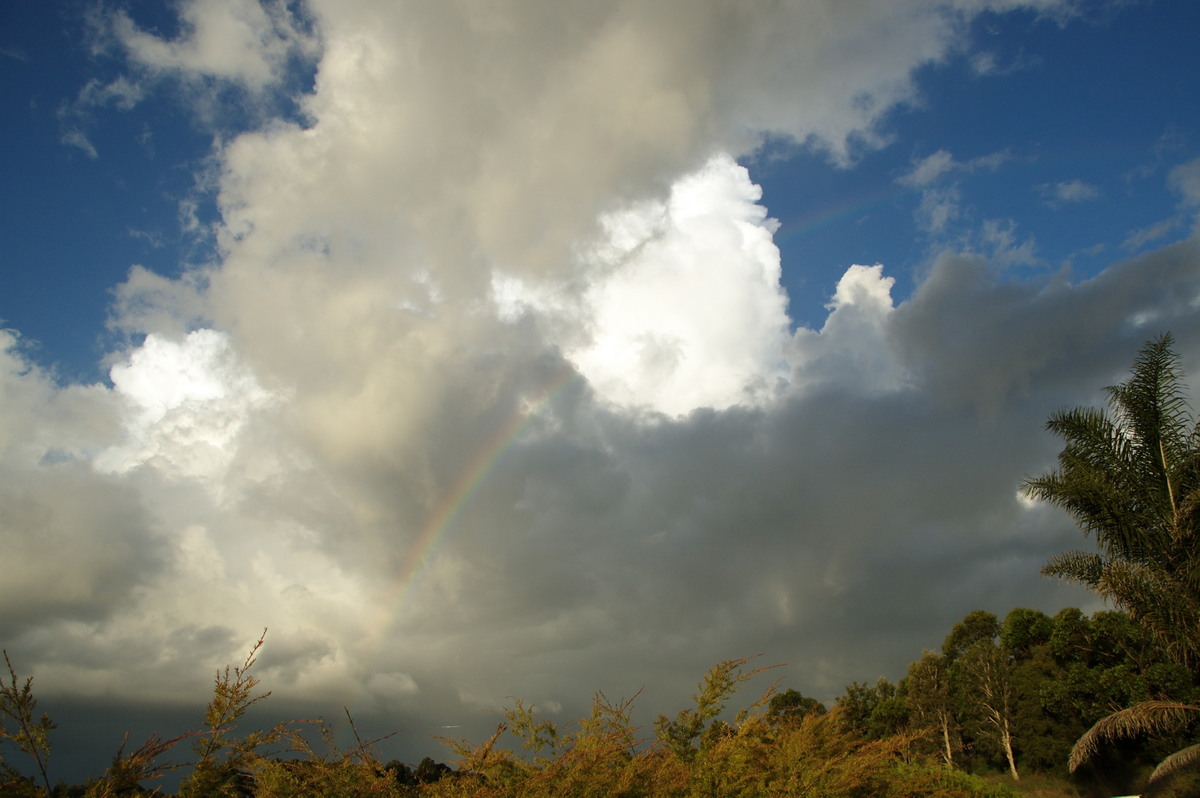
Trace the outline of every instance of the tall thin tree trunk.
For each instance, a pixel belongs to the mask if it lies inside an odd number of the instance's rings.
[[[944,749],[943,758],[948,768],[953,768],[953,757],[951,741],[949,718],[948,713],[942,711],[941,715],[943,744]]]
[[[1010,731],[1008,725],[1007,720],[1004,720],[1001,730],[1001,743],[1005,753],[1011,775],[1014,781],[1019,781],[1020,777],[1015,762]]]

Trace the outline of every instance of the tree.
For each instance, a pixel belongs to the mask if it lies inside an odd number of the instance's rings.
[[[281,723],[269,730],[252,732],[239,739],[234,733],[237,723],[249,708],[270,696],[270,692],[254,695],[259,679],[249,673],[265,640],[267,629],[261,635],[240,667],[227,668],[216,673],[213,696],[206,711],[205,729],[192,746],[198,758],[192,771],[181,783],[179,794],[185,796],[204,796],[245,791],[249,778],[248,770],[259,758],[258,749],[295,737],[292,724]]]
[[[967,723],[976,737],[996,746],[1015,782],[1021,778],[1016,762],[1013,721],[1016,703],[1013,688],[1012,658],[1000,645],[1001,623],[992,613],[976,609],[954,625],[942,646],[942,653],[949,663],[950,684],[962,707],[961,716]]]
[[[17,676],[5,649],[3,655],[9,674],[9,681],[0,680],[0,740],[8,740],[16,744],[17,748],[34,759],[47,795],[51,790],[47,769],[50,750],[49,734],[57,725],[44,713],[39,720],[35,718],[36,702],[32,694],[32,677],[27,678],[23,685],[19,685]],[[42,793],[30,780],[22,779],[0,756],[0,784],[9,795],[27,791],[32,794]],[[14,727],[8,728],[10,720]]]
[[[452,772],[450,767],[444,763],[438,762],[427,756],[422,759],[418,764],[413,774],[415,781],[419,784],[429,784],[439,781]]]
[[[790,688],[772,696],[768,702],[767,717],[772,720],[786,721],[797,720],[810,714],[823,715],[827,712],[825,705],[814,698],[805,696],[799,691]]]
[[[835,699],[835,707],[841,711],[842,721],[858,734],[868,739],[880,740],[901,732],[908,726],[908,714],[906,702],[898,696],[897,686],[881,676],[873,686],[863,682],[853,682],[845,686],[845,693]]]
[[[984,642],[991,644],[1000,633],[1001,628],[996,615],[982,610],[973,610],[954,626],[943,642],[942,653],[950,662],[958,659],[977,643]]]
[[[1024,482],[1026,495],[1064,508],[1087,535],[1095,535],[1098,552],[1071,552],[1055,556],[1042,568],[1044,573],[1082,583],[1126,611],[1160,641],[1170,656],[1195,674],[1200,665],[1200,430],[1189,409],[1181,382],[1181,371],[1172,336],[1165,334],[1145,344],[1134,362],[1129,381],[1107,388],[1108,410],[1082,407],[1056,412],[1046,427],[1065,441],[1055,470]],[[1093,753],[1100,742],[1177,727],[1200,706],[1174,701],[1144,701],[1099,721],[1077,743],[1071,754],[1072,771]],[[1192,746],[1167,757],[1151,777],[1152,784],[1188,765],[1200,762],[1200,746]]]
[[[1001,625],[1000,636],[1001,645],[1018,658],[1028,656],[1035,647],[1048,642],[1054,630],[1054,624],[1051,618],[1041,611],[1023,608],[1014,608],[1007,615]]]
[[[1175,658],[1193,670],[1200,666],[1200,517],[1200,428],[1189,412],[1182,389],[1178,355],[1172,350],[1173,340],[1169,333],[1152,341],[1142,348],[1127,382],[1106,388],[1110,411],[1083,407],[1053,413],[1046,426],[1065,441],[1056,469],[1042,476],[1025,480],[1024,493],[1064,508],[1086,533],[1095,536],[1099,552],[1071,552],[1055,556],[1042,568],[1044,573],[1082,583],[1121,607],[1162,641]]]
[[[953,708],[948,662],[943,655],[930,651],[925,651],[921,659],[911,664],[902,685],[909,709],[916,723],[921,727],[932,731],[937,735],[939,756],[948,768],[954,765],[954,753],[962,746],[958,734],[958,723]]]

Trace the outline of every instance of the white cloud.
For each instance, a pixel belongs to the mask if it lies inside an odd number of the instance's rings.
[[[72,128],[63,131],[60,137],[61,143],[79,149],[90,158],[94,159],[98,158],[98,152],[94,145],[83,131],[77,128]]]
[[[1006,151],[998,151],[963,162],[957,160],[947,150],[941,149],[922,159],[914,162],[911,170],[897,179],[898,184],[916,187],[929,186],[949,174],[958,172],[969,173],[981,170],[994,171],[1012,158],[1011,154]]]
[[[780,287],[779,253],[771,238],[776,225],[757,204],[762,192],[750,182],[746,170],[724,155],[675,184],[667,203],[639,207],[606,218],[606,239],[595,251],[606,261],[605,276],[587,288],[574,312],[587,331],[581,343],[567,343],[566,354],[602,397],[623,406],[644,407],[679,416],[701,407],[723,409],[738,403],[754,404],[770,397],[787,371],[782,348],[787,332],[786,299]]]
[[[918,227],[925,232],[934,235],[940,235],[946,232],[952,223],[963,216],[961,191],[955,185],[944,189],[930,189],[922,192],[921,200],[914,214]]]
[[[184,0],[178,7],[182,35],[172,40],[166,40],[143,30],[122,10],[115,11],[110,21],[113,34],[132,60],[152,71],[177,73],[187,78],[213,77],[238,84],[257,93],[282,80],[290,58],[300,54],[311,54],[316,48],[316,40],[304,31],[303,25],[285,2],[277,0],[261,3],[256,0]]]
[[[1186,163],[1174,167],[1169,174],[1170,185],[1180,194],[1185,204],[1189,206],[1200,206],[1200,157]]]
[[[113,366],[110,372],[115,394],[123,400],[126,410],[124,441],[97,455],[95,466],[103,472],[125,473],[149,461],[156,461],[159,469],[174,476],[196,478],[219,483],[236,454],[237,440],[250,412],[271,402],[273,398],[238,360],[225,335],[213,330],[196,330],[179,343],[150,334],[139,348],[131,353],[127,362]]]
[[[994,171],[1013,158],[1007,151],[999,151],[965,161],[959,161],[948,151],[943,149],[914,162],[910,170],[896,179],[897,184],[920,189],[920,201],[913,215],[919,229],[931,236],[944,237],[951,233],[954,224],[968,215],[968,208],[964,206],[963,195],[959,184],[952,182],[946,184],[946,177],[957,174],[968,174],[982,170]]]
[[[1027,237],[1023,241],[1019,240],[1015,222],[1011,220],[987,220],[983,223],[980,233],[981,239],[989,254],[989,258],[995,263],[1006,266],[1017,265],[1032,265],[1037,263],[1036,244],[1032,237]]]
[[[1178,219],[1166,219],[1144,228],[1132,231],[1122,243],[1122,248],[1128,251],[1133,252],[1140,250],[1148,244],[1163,239],[1178,227]]]
[[[943,148],[914,164],[912,171],[897,180],[904,185],[922,186],[930,184],[955,168],[956,163],[952,155]]]
[[[882,264],[850,266],[839,281],[834,294],[826,307],[831,311],[818,336],[804,330],[797,331],[792,346],[793,380],[801,396],[821,385],[853,386],[852,390],[868,395],[891,393],[903,389],[908,383],[908,371],[895,360],[891,348],[889,329],[894,310],[891,293],[896,279],[885,275]]]
[[[1173,167],[1168,174],[1167,181],[1169,188],[1180,196],[1180,213],[1131,232],[1122,243],[1122,248],[1130,252],[1137,252],[1153,242],[1160,241],[1188,223],[1187,213],[1200,207],[1200,157],[1191,161]],[[1200,228],[1200,214],[1192,221],[1193,233]]]
[[[1041,66],[1043,60],[1037,56],[1032,57],[1022,53],[1018,53],[1006,63],[1002,63],[1001,57],[997,53],[989,51],[982,51],[972,55],[969,60],[972,71],[977,75],[991,77],[1009,75],[1021,71]]]
[[[1068,203],[1077,203],[1090,201],[1098,199],[1103,195],[1100,189],[1079,179],[1075,179],[1039,186],[1038,190],[1047,201],[1053,205]]]

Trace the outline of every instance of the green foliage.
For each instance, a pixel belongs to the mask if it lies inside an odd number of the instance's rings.
[[[956,754],[963,746],[958,718],[955,710],[950,677],[949,662],[944,655],[926,650],[920,660],[910,664],[906,677],[901,681],[899,698],[904,701],[912,727],[922,734],[918,741],[926,753],[937,755],[948,768],[954,766]]]
[[[826,707],[820,702],[813,698],[804,696],[800,691],[789,689],[771,696],[767,706],[767,715],[768,719],[779,722],[787,722],[812,714],[822,715],[826,713]]]
[[[1048,561],[1043,572],[1082,583],[1129,612],[1130,617],[1154,637],[1173,660],[1194,675],[1200,671],[1200,426],[1190,413],[1184,396],[1178,358],[1169,333],[1145,344],[1135,361],[1129,381],[1107,388],[1108,409],[1078,408],[1054,413],[1046,426],[1065,441],[1056,470],[1025,481],[1026,494],[1064,508],[1087,534],[1094,534],[1099,551],[1062,553]],[[1080,738],[1070,757],[1072,771],[1096,753],[1101,743],[1175,728],[1198,707],[1174,700],[1144,700],[1100,720]],[[1150,780],[1153,787],[1162,777],[1200,761],[1188,748],[1169,758]],[[1182,689],[1184,680],[1161,668],[1152,681],[1157,689]]]
[[[942,653],[948,660],[953,661],[964,654],[975,645],[981,643],[991,643],[1000,633],[1000,625],[996,615],[982,610],[976,610],[971,612],[955,625],[943,642]]]
[[[950,773],[913,751],[913,734],[896,734],[881,740],[866,740],[845,721],[842,708],[824,714],[817,703],[792,690],[772,707],[771,692],[725,721],[718,717],[737,687],[760,670],[745,670],[746,659],[721,662],[705,676],[691,706],[670,719],[660,716],[653,741],[642,741],[630,720],[631,700],[613,704],[598,693],[590,717],[577,722],[578,732],[564,733],[537,719],[530,706],[517,701],[493,736],[480,746],[457,740],[451,743],[461,758],[456,776],[433,784],[422,795],[483,798],[557,796],[660,796],[664,798],[712,796],[827,796],[831,798],[934,796],[945,798],[985,795],[1008,798],[1011,792],[982,790],[980,781]],[[510,731],[533,757],[523,757],[500,746],[501,738]],[[808,711],[787,711],[798,706]]]
[[[960,652],[950,666],[951,689],[956,698],[962,723],[969,729],[977,745],[1001,757],[1014,780],[1019,779],[1019,771],[1016,763],[1017,749],[1015,722],[1017,701],[1013,662],[1008,653],[992,639],[979,639]]]
[[[1015,608],[1005,617],[999,633],[1001,646],[1014,656],[1028,655],[1034,647],[1048,643],[1054,629],[1054,623],[1044,612],[1022,608]]]
[[[681,760],[690,761],[697,753],[697,741],[724,708],[725,702],[739,685],[761,671],[756,669],[748,672],[741,670],[750,658],[743,658],[723,661],[709,671],[699,686],[699,692],[693,696],[695,707],[683,709],[673,721],[660,715],[655,724],[656,738],[671,752]]]
[[[1146,344],[1135,361],[1129,381],[1107,388],[1109,410],[1081,407],[1054,413],[1046,426],[1065,441],[1058,467],[1045,475],[1025,480],[1025,494],[1063,507],[1085,532],[1095,536],[1098,553],[1072,552],[1051,558],[1043,572],[1080,582],[1112,601],[1159,638],[1175,658],[1192,669],[1200,665],[1200,430],[1184,399],[1178,355],[1172,350],[1173,338],[1167,334]]]
[[[7,740],[15,744],[19,751],[33,758],[47,794],[51,789],[47,768],[50,752],[49,734],[56,726],[46,713],[36,719],[36,701],[32,694],[32,676],[20,684],[6,649],[3,653],[9,676],[7,681],[0,679],[0,739]],[[16,795],[41,793],[28,779],[24,779],[4,761],[0,759],[0,778],[6,794]]]
[[[844,694],[836,699],[835,706],[842,710],[843,722],[847,724],[857,733],[869,739],[882,739],[905,729],[908,725],[908,708],[904,701],[898,697],[898,687],[882,676],[873,687],[864,683],[854,682],[846,686]]]
[[[257,755],[250,755],[246,761],[248,778],[242,783],[253,786],[249,794],[266,798],[282,798],[294,796],[329,795],[380,796],[387,798],[403,795],[401,780],[397,777],[401,768],[382,766],[374,755],[373,747],[378,740],[362,742],[347,711],[347,717],[354,732],[357,745],[345,751],[339,750],[333,741],[329,725],[322,725],[321,734],[327,754],[318,753],[302,735],[291,735],[294,746],[289,752],[289,758],[269,758]]]
[[[264,642],[266,629],[254,645],[241,666],[232,669],[228,666],[216,675],[213,697],[208,706],[205,718],[206,731],[199,736],[193,747],[198,758],[190,775],[182,782],[180,796],[236,795],[243,791],[248,769],[262,758],[257,749],[287,741],[297,745],[302,743],[294,724],[281,723],[269,730],[252,732],[241,738],[232,735],[237,723],[250,707],[268,697],[270,692],[253,695],[260,681],[249,673]]]

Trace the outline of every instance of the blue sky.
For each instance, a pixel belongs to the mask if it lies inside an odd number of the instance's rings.
[[[169,730],[187,707],[202,707],[213,669],[238,660],[267,626],[261,675],[280,716],[353,713],[363,729],[403,729],[388,757],[446,756],[430,738],[448,725],[478,739],[509,695],[535,703],[557,721],[585,711],[593,691],[642,696],[646,714],[677,711],[707,667],[724,658],[762,652],[792,688],[829,701],[849,682],[895,678],[972,609],[1100,607],[1089,593],[1039,575],[1048,556],[1089,543],[1060,511],[1018,497],[1021,480],[1052,465],[1058,444],[1042,427],[1055,408],[1100,402],[1149,337],[1171,330],[1188,373],[1200,373],[1200,189],[1199,6],[1193,3],[1044,0],[809,0],[761,8],[695,0],[457,4],[379,0],[182,0],[176,3],[9,3],[0,8],[0,544],[0,637],[21,673],[32,673],[61,725],[108,723]],[[111,751],[63,753],[62,767],[99,773]]]
[[[864,152],[851,168],[837,169],[818,153],[795,153],[781,163],[761,158],[750,160],[752,176],[764,187],[764,203],[784,224],[776,238],[782,253],[794,321],[818,327],[825,314],[824,303],[846,263],[883,263],[897,279],[899,296],[906,295],[932,253],[954,236],[969,237],[987,219],[1010,225],[1019,242],[1032,242],[1033,262],[1013,271],[1013,279],[1029,279],[1070,265],[1076,279],[1091,277],[1112,260],[1188,233],[1186,217],[1179,214],[1179,195],[1165,186],[1166,171],[1196,151],[1198,105],[1193,77],[1200,65],[1191,37],[1200,24],[1200,9],[1186,2],[1099,6],[1091,17],[1062,22],[1025,12],[981,16],[971,27],[972,48],[917,71],[921,100],[892,110],[880,126],[892,142],[882,149]],[[960,163],[1001,155],[999,164],[948,173],[936,186],[956,189],[961,217],[939,236],[920,229],[914,218],[922,191],[900,181],[918,162],[943,150]],[[1160,238],[1135,246],[1133,238],[1166,222]],[[1085,189],[1070,198],[1058,199],[1057,187],[1074,183]],[[979,72],[981,59],[991,70]]]

